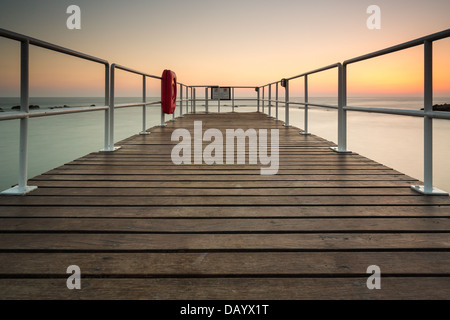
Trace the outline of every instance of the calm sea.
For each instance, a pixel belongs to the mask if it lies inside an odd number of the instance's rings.
[[[355,112],[348,112],[348,148],[352,151],[372,159],[417,179],[423,180],[423,118]],[[29,123],[29,177],[33,177],[92,152],[96,152],[103,147],[104,137],[104,111],[91,112],[38,118],[32,118]],[[19,143],[19,120],[0,121],[0,190],[4,190],[17,183]],[[434,185],[450,192],[450,120],[434,120]],[[337,110],[311,107],[309,115],[309,131],[331,141],[337,142]],[[142,107],[117,109],[115,113],[115,141],[119,141],[141,131],[142,121]],[[423,98],[355,98],[349,99],[348,105],[419,110],[423,103]],[[103,98],[30,98],[30,104],[38,105],[43,109],[58,106],[80,106],[103,105]],[[160,106],[148,106],[147,111],[147,128],[154,126],[160,122]],[[292,125],[303,128],[303,110],[291,104],[290,121]],[[8,112],[11,107],[19,104],[19,98],[0,98],[0,108]],[[237,111],[256,111],[256,103],[250,101],[236,101]],[[310,102],[336,104],[336,98],[310,98]],[[117,104],[139,102],[139,98],[116,98]],[[231,102],[222,100],[221,112],[231,111]],[[435,98],[434,103],[450,103],[450,98]],[[280,103],[279,118],[284,121],[284,106]],[[210,112],[217,111],[216,102],[210,102]],[[204,111],[203,102],[197,102],[197,110]],[[271,112],[275,115],[275,107]]]

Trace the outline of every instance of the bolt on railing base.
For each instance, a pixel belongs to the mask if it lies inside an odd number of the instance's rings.
[[[339,150],[339,148],[337,147],[330,147],[331,150],[338,153],[352,153],[352,151],[348,150]]]
[[[5,195],[24,195],[29,193],[38,188],[37,186],[27,186],[24,188],[20,188],[19,186],[15,186],[0,193],[0,194]]]
[[[438,195],[447,196],[450,194],[446,192],[437,188],[432,187],[432,191],[425,191],[425,186],[413,185],[412,184],[411,189],[422,194],[427,195]]]
[[[149,135],[152,133],[145,131],[143,131],[138,134],[140,135]]]
[[[121,149],[121,146],[116,146],[111,149],[109,148],[104,148],[99,151],[101,152],[113,152],[117,150]]]

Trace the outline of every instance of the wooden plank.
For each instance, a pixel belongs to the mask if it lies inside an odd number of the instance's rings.
[[[0,275],[63,275],[69,264],[78,265],[82,271],[83,275],[92,276],[106,275],[153,276],[170,275],[174,277],[182,275],[213,275],[217,276],[234,275],[263,275],[267,276],[280,275],[334,275],[338,276],[347,275],[364,275],[369,265],[379,265],[384,275],[450,275],[450,252],[241,252],[225,253],[219,252],[197,253],[131,253],[0,253]]]
[[[448,250],[450,246],[450,237],[448,233],[430,233],[425,236],[419,233],[345,233],[279,234],[173,234],[40,234],[27,233],[22,234],[0,234],[0,250],[16,251],[20,250],[49,251],[143,251],[192,250],[198,251],[219,250],[315,250],[408,250]]]
[[[340,205],[344,206],[349,205],[368,205],[377,206],[381,204],[386,205],[450,205],[450,199],[446,196],[441,196],[425,197],[420,195],[414,196],[379,196],[375,195],[371,196],[308,196],[232,196],[147,196],[135,197],[137,196],[119,197],[89,196],[90,197],[75,196],[67,197],[63,195],[59,196],[35,196],[31,195],[23,198],[13,197],[0,197],[0,205],[31,205],[35,206],[42,205],[87,206],[195,206],[207,206],[230,205],[253,206],[263,205],[274,206],[300,205],[307,206]]]
[[[59,180],[82,181],[106,181],[362,181],[366,180],[375,181],[406,181],[410,182],[417,181],[416,179],[403,175],[387,174],[389,175],[355,175],[351,174],[343,175],[335,174],[337,175],[283,175],[282,177],[277,175],[241,175],[237,174],[219,175],[161,175],[139,175],[125,174],[121,175],[105,174],[76,175],[60,174],[44,174],[29,180]]]
[[[297,217],[413,217],[450,217],[450,206],[354,206],[248,206],[191,206],[187,207],[181,206],[168,207],[164,206],[144,206],[122,207],[100,206],[91,207],[85,206],[53,206],[46,205],[42,206],[0,206],[0,217],[72,217],[81,218],[85,217],[92,218],[112,218],[116,217],[123,218],[178,218],[182,217],[193,218],[252,218],[257,217],[262,218]]]
[[[261,190],[272,188],[272,189],[279,188],[285,190],[292,188],[303,188],[301,189],[313,188],[317,189],[324,188],[359,188],[368,192],[372,188],[394,188],[396,193],[397,188],[410,188],[411,183],[408,181],[398,181],[394,180],[384,181],[375,181],[371,180],[361,181],[356,180],[354,181],[271,181],[270,185],[262,183],[258,181],[222,181],[218,182],[212,181],[184,181],[180,182],[176,181],[91,181],[87,183],[84,181],[60,180],[30,180],[30,183],[35,186],[42,187],[67,188],[83,188],[87,187],[92,188],[151,188],[187,188],[192,189],[196,188],[235,189],[239,190],[249,188],[256,188]]]
[[[59,169],[98,169],[103,167],[117,169],[122,169],[144,168],[154,170],[192,170],[207,169],[208,165],[189,165],[185,164],[177,165],[165,162],[160,162],[159,164],[151,163],[144,161],[135,161],[131,162],[112,160],[110,161],[89,161],[73,162],[60,167]],[[392,170],[385,166],[373,164],[369,165],[365,164],[312,164],[295,164],[279,166],[279,170],[330,170]],[[223,165],[214,165],[209,167],[215,170],[234,170],[259,169],[260,165],[230,165],[225,164]]]
[[[186,196],[190,195],[194,196],[198,195],[207,196],[283,196],[330,195],[342,196],[355,195],[368,195],[387,196],[404,195],[417,196],[416,192],[409,187],[397,188],[303,188],[229,188],[225,189],[221,188],[193,188],[189,187],[175,188],[129,188],[121,188],[117,187],[113,188],[69,188],[65,187],[63,191],[65,196],[155,196],[159,195],[164,196]],[[44,196],[51,195],[58,196],[62,192],[61,188],[50,188],[40,188],[33,193],[33,196]]]
[[[177,299],[184,300],[268,300],[341,299],[447,299],[450,295],[450,277],[384,277],[382,281],[382,290],[369,290],[366,285],[367,277],[354,278],[221,278],[135,279],[82,279],[82,290],[68,290],[66,286],[66,277],[58,279],[0,279],[1,290],[0,299],[87,299],[91,300],[106,299],[120,299],[173,300]],[[173,314],[179,314],[178,310]]]
[[[361,162],[369,164],[374,162],[367,160],[363,158],[354,157],[342,158],[338,156],[330,154],[316,154],[312,155],[308,154],[301,154],[293,155],[287,154],[282,156],[279,160],[281,165],[290,164],[301,164],[309,162],[322,163],[333,163],[331,162],[348,163]],[[98,155],[87,156],[82,159],[103,159],[105,160],[116,159],[127,161],[136,161],[157,162],[172,163],[171,159],[170,154],[162,155],[145,154],[135,153],[121,153],[123,154],[114,153],[116,154],[103,157],[101,154],[97,156]]]
[[[250,169],[237,169],[217,170],[212,167],[205,166],[205,168],[197,170],[193,169],[188,170],[184,169],[174,170],[170,169],[162,170],[157,170],[145,168],[138,168],[116,169],[113,167],[103,167],[95,169],[86,169],[82,168],[78,169],[64,169],[66,168],[50,170],[47,174],[53,175],[72,174],[83,175],[96,174],[135,175],[197,175],[201,176],[208,175],[228,175],[232,174],[247,175],[260,175],[261,171],[260,168]],[[398,175],[399,173],[392,170],[363,170],[353,169],[349,170],[345,169],[327,170],[318,170],[312,169],[304,170],[287,170],[278,170],[276,176],[291,175],[364,175]],[[268,168],[268,166],[261,166],[261,168]]]
[[[216,219],[212,218],[198,219],[116,219],[112,218],[96,219],[88,219],[78,218],[74,219],[60,218],[23,218],[1,219],[0,224],[0,232],[115,232],[138,233],[193,233],[248,232],[295,232],[299,233],[312,232],[318,233],[339,232],[396,232],[450,232],[450,218],[419,218],[415,219],[407,218],[340,218],[311,218],[291,219],[287,218],[279,219]]]

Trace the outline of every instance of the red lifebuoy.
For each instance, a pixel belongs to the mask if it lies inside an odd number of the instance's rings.
[[[177,88],[177,81],[176,74],[172,71],[168,70],[164,70],[162,77],[161,88],[161,103],[162,111],[167,114],[173,114],[175,110],[176,106]]]

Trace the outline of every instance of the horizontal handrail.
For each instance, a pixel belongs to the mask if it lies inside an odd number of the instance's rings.
[[[145,76],[151,78],[162,80],[162,77],[157,76],[148,74],[140,71],[137,71],[133,69],[117,64],[113,63],[114,68],[118,69],[132,73],[139,75]]]
[[[144,102],[139,103],[135,103],[121,104],[117,104],[113,107],[116,109],[120,108],[137,107],[153,105],[161,104],[161,101],[157,101],[155,102],[148,102],[142,103]]]
[[[337,63],[330,65],[320,68],[307,72],[291,77],[290,78],[286,78],[286,80],[291,80],[295,79],[309,75],[321,72],[335,68],[337,68],[341,66],[341,63]]]
[[[432,42],[438,40],[443,39],[450,36],[450,29],[448,29],[443,31],[439,32],[426,36],[410,41],[384,49],[380,50],[367,54],[361,56],[346,60],[343,63],[343,65],[346,65],[361,61],[391,53],[399,51],[421,45],[426,41],[430,41]]]
[[[63,47],[47,42],[30,37],[7,30],[0,28],[0,36],[14,40],[23,42],[27,42],[32,45],[47,49],[80,58],[94,62],[100,63],[105,65],[109,65],[109,61],[102,59],[96,57]]]
[[[94,107],[70,108],[64,108],[56,110],[44,110],[46,111],[38,110],[32,110],[28,112],[5,112],[0,115],[0,121],[5,120],[12,120],[28,118],[32,118],[57,115],[77,113],[90,112],[94,111],[107,110],[110,106],[98,106]]]
[[[190,88],[226,88],[243,89],[254,89],[258,87],[259,86],[242,86],[224,85],[189,85]]]
[[[360,112],[373,113],[378,113],[396,115],[408,116],[419,117],[428,117],[438,119],[450,119],[450,112],[440,112],[438,111],[426,112],[423,110],[413,110],[382,108],[361,107],[353,106],[345,106],[344,109],[347,110]]]

